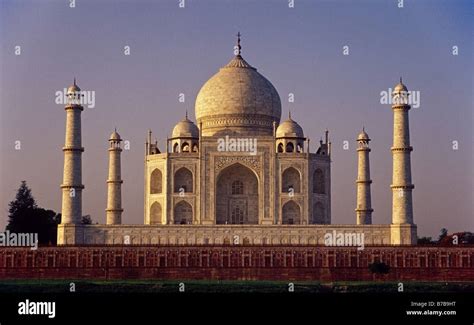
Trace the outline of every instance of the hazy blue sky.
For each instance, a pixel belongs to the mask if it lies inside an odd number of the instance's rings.
[[[247,1],[205,1],[187,0],[185,8],[178,8],[178,1],[102,1],[76,0],[76,8],[69,8],[69,1],[1,1],[0,9],[0,158],[0,229],[6,224],[8,204],[13,198],[21,180],[27,180],[40,206],[60,212],[65,116],[63,106],[55,105],[55,92],[70,85],[75,75],[82,90],[96,91],[96,107],[83,111],[83,153],[84,214],[91,214],[94,221],[105,222],[107,162],[107,138],[116,126],[123,138],[130,141],[131,149],[122,154],[124,223],[143,224],[143,159],[146,130],[152,128],[163,151],[164,141],[187,108],[193,114],[195,97],[203,83],[231,59],[237,31],[242,32],[243,57],[272,82],[281,95],[284,119],[289,109],[311,139],[313,151],[325,128],[329,129],[333,145],[332,184],[332,223],[355,223],[355,209],[357,162],[354,140],[364,124],[372,140],[371,158],[373,215],[374,223],[391,223],[391,172],[392,112],[390,106],[380,104],[380,92],[394,86],[401,75],[409,89],[421,91],[421,106],[410,111],[414,192],[414,216],[420,235],[437,235],[440,228],[446,227],[451,231],[474,230],[473,194],[473,102],[472,1],[404,0],[404,8],[397,8],[397,0],[325,1],[295,0],[295,9],[288,8],[287,0]],[[178,95],[186,93],[186,104],[178,103]],[[288,103],[287,99],[290,92],[295,94],[295,103]],[[459,46],[459,56],[452,55],[452,46]],[[122,49],[131,46],[131,56],[125,56]],[[343,150],[343,141],[350,141],[350,150]],[[343,56],[342,48],[349,45],[349,56]],[[21,55],[15,55],[15,46],[21,46]],[[21,141],[21,150],[15,150],[15,141]],[[459,149],[454,151],[452,141],[458,141]]]

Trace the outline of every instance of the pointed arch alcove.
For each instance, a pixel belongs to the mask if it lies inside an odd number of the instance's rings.
[[[259,181],[256,173],[249,168],[239,163],[235,163],[223,169],[218,175],[216,179],[215,219],[217,224],[259,224]]]

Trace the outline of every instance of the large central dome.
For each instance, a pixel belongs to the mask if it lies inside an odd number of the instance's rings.
[[[281,102],[278,93],[272,84],[253,67],[248,64],[239,53],[203,85],[196,98],[195,111],[198,124],[202,123],[202,136],[208,136],[229,134],[240,135],[272,135],[273,129],[273,122],[279,123],[281,115]]]

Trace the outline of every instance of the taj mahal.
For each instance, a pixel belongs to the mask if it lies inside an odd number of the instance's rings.
[[[393,112],[393,144],[391,148],[393,160],[392,186],[386,190],[392,192],[392,224],[376,224],[371,205],[370,139],[364,128],[357,137],[358,173],[355,183],[357,202],[354,213],[354,224],[332,224],[331,207],[331,144],[328,130],[321,131],[322,139],[312,146],[301,127],[288,113],[282,122],[282,107],[279,94],[273,85],[242,57],[239,34],[235,56],[202,86],[195,100],[195,123],[186,115],[172,130],[163,147],[153,140],[151,129],[146,137],[144,163],[144,209],[143,224],[135,225],[122,224],[122,189],[121,168],[122,139],[116,129],[109,138],[109,170],[107,184],[106,224],[82,224],[82,168],[81,115],[83,108],[80,102],[81,90],[76,82],[67,89],[66,122],[62,192],[62,220],[58,228],[58,245],[225,245],[324,245],[324,234],[335,231],[344,234],[364,234],[365,245],[416,245],[417,231],[413,216],[411,165],[410,159],[409,112],[411,105],[396,99],[391,107]],[[393,98],[401,98],[409,92],[401,80],[393,89]]]

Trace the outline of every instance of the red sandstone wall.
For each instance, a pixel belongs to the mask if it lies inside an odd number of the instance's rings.
[[[474,281],[474,246],[450,247],[366,247],[362,252],[354,248],[338,247],[293,246],[124,246],[89,246],[85,247],[45,247],[34,251],[27,248],[0,248],[0,278],[70,278],[115,279],[153,278],[160,279],[201,279],[280,280],[367,281],[374,280],[387,281],[410,280],[439,281]],[[368,265],[375,261],[380,261],[390,265],[390,273],[383,275],[375,275],[369,271]]]

